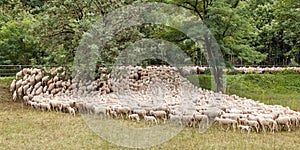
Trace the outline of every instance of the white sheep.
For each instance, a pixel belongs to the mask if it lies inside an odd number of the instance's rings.
[[[164,124],[167,119],[167,113],[164,111],[155,111],[151,110],[150,113],[150,115],[152,115],[156,117],[158,119],[162,119],[164,122]]]
[[[135,119],[138,123],[140,120],[139,115],[137,114],[131,114],[127,117],[130,117],[128,118],[134,120]]]
[[[143,109],[135,109],[134,108],[133,113],[137,114],[141,117],[145,116],[147,113],[147,111]]]
[[[49,102],[52,109],[53,110],[57,111],[55,112],[62,111],[62,103],[60,101],[56,100],[52,100]]]
[[[251,126],[243,125],[238,125],[238,127],[241,131],[242,132],[244,131],[242,130],[247,130],[248,134],[249,134],[252,128]]]
[[[68,108],[67,106],[67,111],[71,114],[69,115],[73,115],[75,118],[75,109],[69,106]]]
[[[146,123],[149,122],[151,122],[151,124],[152,126],[154,122],[157,126],[158,124],[157,119],[153,116],[149,116],[145,115],[144,117],[144,121],[145,119]]]
[[[276,121],[278,125],[282,125],[287,127],[289,132],[290,130],[291,132],[291,127],[290,129],[291,124],[290,117],[286,116],[280,116],[274,121]],[[280,128],[280,131],[282,128],[284,127]]]
[[[16,87],[16,80],[14,79],[10,85],[10,92],[11,92],[15,91]]]
[[[224,130],[223,125],[226,125],[227,127],[226,131],[228,131],[230,127],[232,127],[234,131],[235,129],[236,128],[238,123],[236,122],[238,121],[230,119],[224,118],[226,119],[217,117],[216,116],[215,121],[217,121],[219,124],[221,129]]]
[[[254,120],[247,120],[246,123],[247,125],[252,127],[255,128],[256,132],[258,132],[259,128],[259,122]]]
[[[182,126],[183,125],[182,122],[182,115],[174,115],[170,113],[169,116],[170,123],[171,122],[175,123],[173,122],[178,123]]]
[[[17,73],[16,74],[16,79],[20,78],[20,76],[21,78],[23,74],[22,70]]]
[[[15,90],[13,94],[13,101],[15,102],[17,99],[17,91]]]
[[[209,120],[207,116],[208,115],[196,114],[196,112],[193,116],[194,118],[194,122],[193,126],[194,124],[194,128],[197,123],[199,125],[199,129],[201,126],[202,129],[207,128],[209,124]]]
[[[51,107],[49,103],[41,102],[43,103],[39,103],[39,106],[42,111],[46,110],[51,111]]]

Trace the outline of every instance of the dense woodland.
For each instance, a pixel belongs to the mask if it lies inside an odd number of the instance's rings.
[[[203,21],[213,34],[221,49],[227,66],[238,65],[285,65],[296,66],[300,64],[300,2],[296,0],[87,0],[83,1],[73,0],[1,0],[0,4],[0,65],[11,64],[63,65],[71,66],[74,58],[75,52],[83,35],[91,26],[98,19],[119,7],[132,4],[144,2],[160,2],[177,5],[190,11]],[[105,57],[99,58],[99,63],[113,63],[118,53],[136,41],[143,38],[160,38],[174,43],[187,53],[196,65],[206,65],[207,63],[203,50],[194,43],[187,36],[176,30],[167,26],[145,24],[147,25],[136,26],[123,31],[110,41],[101,55]],[[160,63],[154,60],[147,63]]]

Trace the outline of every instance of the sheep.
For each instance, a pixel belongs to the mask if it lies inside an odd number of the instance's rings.
[[[230,119],[235,120],[239,123],[240,123],[239,118],[240,120],[240,116],[241,115],[237,114],[223,113],[225,114],[221,115],[221,118],[226,118]]]
[[[107,113],[107,108],[103,106],[94,106],[94,114],[97,115],[106,115]]]
[[[60,101],[56,100],[52,100],[48,103],[50,103],[51,109],[57,111],[55,112],[62,111],[62,103]]]
[[[139,115],[137,114],[131,114],[127,117],[130,117],[128,118],[134,120],[135,119],[138,123],[140,120]]]
[[[193,115],[183,115],[182,118],[182,123],[186,126],[191,127],[193,124],[193,119],[194,119]]]
[[[13,101],[15,102],[17,99],[17,91],[15,90],[13,94]]]
[[[216,117],[215,120],[216,121],[219,123],[221,129],[224,130],[223,127],[223,125],[227,125],[227,127],[226,131],[228,131],[231,125],[234,131],[235,129],[236,128],[238,123],[237,122],[236,120],[228,119],[227,119]]]
[[[252,128],[251,126],[243,125],[238,125],[238,127],[241,131],[242,132],[244,131],[242,130],[247,130],[248,134],[249,134]]]
[[[43,91],[43,87],[41,86],[36,90],[35,95],[40,95]]]
[[[259,122],[254,120],[247,120],[246,123],[246,125],[256,128],[255,129],[258,134],[259,126]]]
[[[42,75],[43,74],[39,73],[35,76],[35,81],[38,82],[42,80]]]
[[[11,92],[15,91],[16,87],[16,80],[14,79],[10,85],[10,92]]]
[[[17,94],[19,97],[19,98],[23,96],[23,87],[22,86],[17,89]]]
[[[209,120],[207,116],[208,115],[196,114],[196,112],[193,116],[194,118],[194,122],[193,126],[194,124],[194,128],[196,123],[199,124],[199,129],[201,125],[202,129],[207,128],[209,124]]]
[[[69,106],[68,105],[67,110],[70,114],[71,116],[72,114],[75,118],[75,109]]]
[[[133,113],[137,114],[141,117],[142,115],[142,117],[146,115],[147,113],[147,111],[143,109],[135,109],[134,108]]]
[[[30,81],[30,85],[32,85],[32,87],[35,83],[35,74],[31,76],[29,80]]]
[[[49,76],[44,76],[42,79],[42,83],[43,85],[47,84],[47,83],[49,80]]]
[[[22,85],[22,79],[21,79],[17,81],[16,84],[15,89],[17,89],[21,87]]]
[[[157,119],[153,116],[149,116],[145,115],[144,118],[144,119],[146,122],[146,123],[151,121],[151,125],[153,125],[154,122],[157,126],[158,124],[158,123]]]
[[[121,107],[117,107],[116,110],[116,111],[122,118],[123,120],[123,116],[125,113],[125,117],[128,117],[129,114],[131,114],[131,109],[129,107],[125,107],[119,106]]]
[[[280,116],[274,121],[276,121],[278,125],[282,125],[287,127],[289,132],[290,130],[291,132],[290,124],[291,126],[291,122],[289,117],[285,116]],[[281,128],[280,129],[281,131]]]
[[[18,71],[20,72],[16,73],[16,79],[20,78],[21,76],[22,78],[23,72],[22,71]]]
[[[260,124],[262,127],[263,132],[266,132],[265,127],[266,125],[270,130],[270,132],[274,133],[275,129],[278,130],[277,124],[276,121],[270,118],[259,118],[259,120],[258,120]]]
[[[162,119],[164,122],[164,124],[167,118],[167,113],[164,111],[155,111],[151,110],[150,113],[150,115],[152,115],[156,117],[158,119]]]
[[[41,102],[43,103],[39,103],[39,106],[42,111],[46,110],[51,111],[51,107],[49,103]]]
[[[183,125],[182,120],[182,115],[174,115],[170,113],[169,116],[170,123],[171,122],[179,123],[181,126]]]
[[[23,96],[23,100],[26,102],[30,100],[29,96],[25,95],[27,96]]]

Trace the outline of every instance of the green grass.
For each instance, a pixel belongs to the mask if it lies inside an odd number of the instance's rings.
[[[227,94],[235,94],[244,97],[250,98],[268,104],[279,104],[284,106],[288,106],[292,109],[296,110],[300,110],[300,75],[294,74],[240,74],[236,75],[226,75],[225,78],[226,80],[225,85]],[[191,76],[187,78],[193,83],[194,83],[200,87],[207,89],[212,89],[212,79],[211,75],[201,75],[199,76]]]
[[[29,149],[33,150],[38,149],[99,149],[103,150],[110,149],[129,149],[117,146],[106,141],[95,134],[85,123],[81,116],[72,117],[68,114],[51,112],[41,112],[27,107],[20,103],[15,103],[11,102],[11,95],[8,91],[8,85],[12,78],[0,78],[0,149],[6,150],[10,149],[17,150]],[[257,149],[299,149],[300,145],[300,129],[290,132],[276,132],[275,134],[267,133],[251,133],[249,134],[231,131],[226,132],[220,130],[215,125],[203,133],[198,133],[197,130],[190,128],[185,129],[172,139],[160,145],[149,148],[147,149],[172,149],[176,150],[223,149],[231,149],[229,150],[240,149],[248,150]],[[246,79],[233,79],[237,81],[244,80]],[[286,84],[290,85],[295,82],[294,81]],[[298,89],[293,87],[292,87],[289,89]]]

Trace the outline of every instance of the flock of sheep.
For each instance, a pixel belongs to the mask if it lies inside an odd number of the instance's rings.
[[[156,125],[164,123],[170,123],[185,127],[196,127],[200,129],[205,129],[214,123],[219,124],[220,129],[226,131],[230,129],[251,132],[274,132],[283,130],[290,131],[294,130],[300,126],[300,113],[283,106],[277,105],[268,105],[249,99],[240,97],[236,95],[227,95],[195,87],[180,74],[177,68],[166,66],[149,66],[145,68],[128,66],[120,66],[113,73],[109,73],[106,69],[102,68],[102,74],[93,81],[82,79],[71,80],[66,78],[66,74],[62,68],[58,68],[47,70],[25,68],[16,74],[16,79],[11,82],[10,89],[13,95],[13,100],[22,99],[26,105],[35,109],[43,111],[52,111],[69,113],[74,116],[78,113],[90,115],[95,117],[121,119],[132,120],[141,123]],[[200,67],[190,67],[191,70],[197,71]]]
[[[295,73],[300,74],[300,67],[234,67],[231,69],[224,69],[224,72],[227,73],[234,72],[238,72],[244,74],[261,74],[272,73],[276,73],[286,71],[290,71]],[[183,67],[183,73],[184,75],[193,74],[203,74],[207,72],[208,69],[209,71],[209,67],[204,67],[194,66],[192,67]]]

